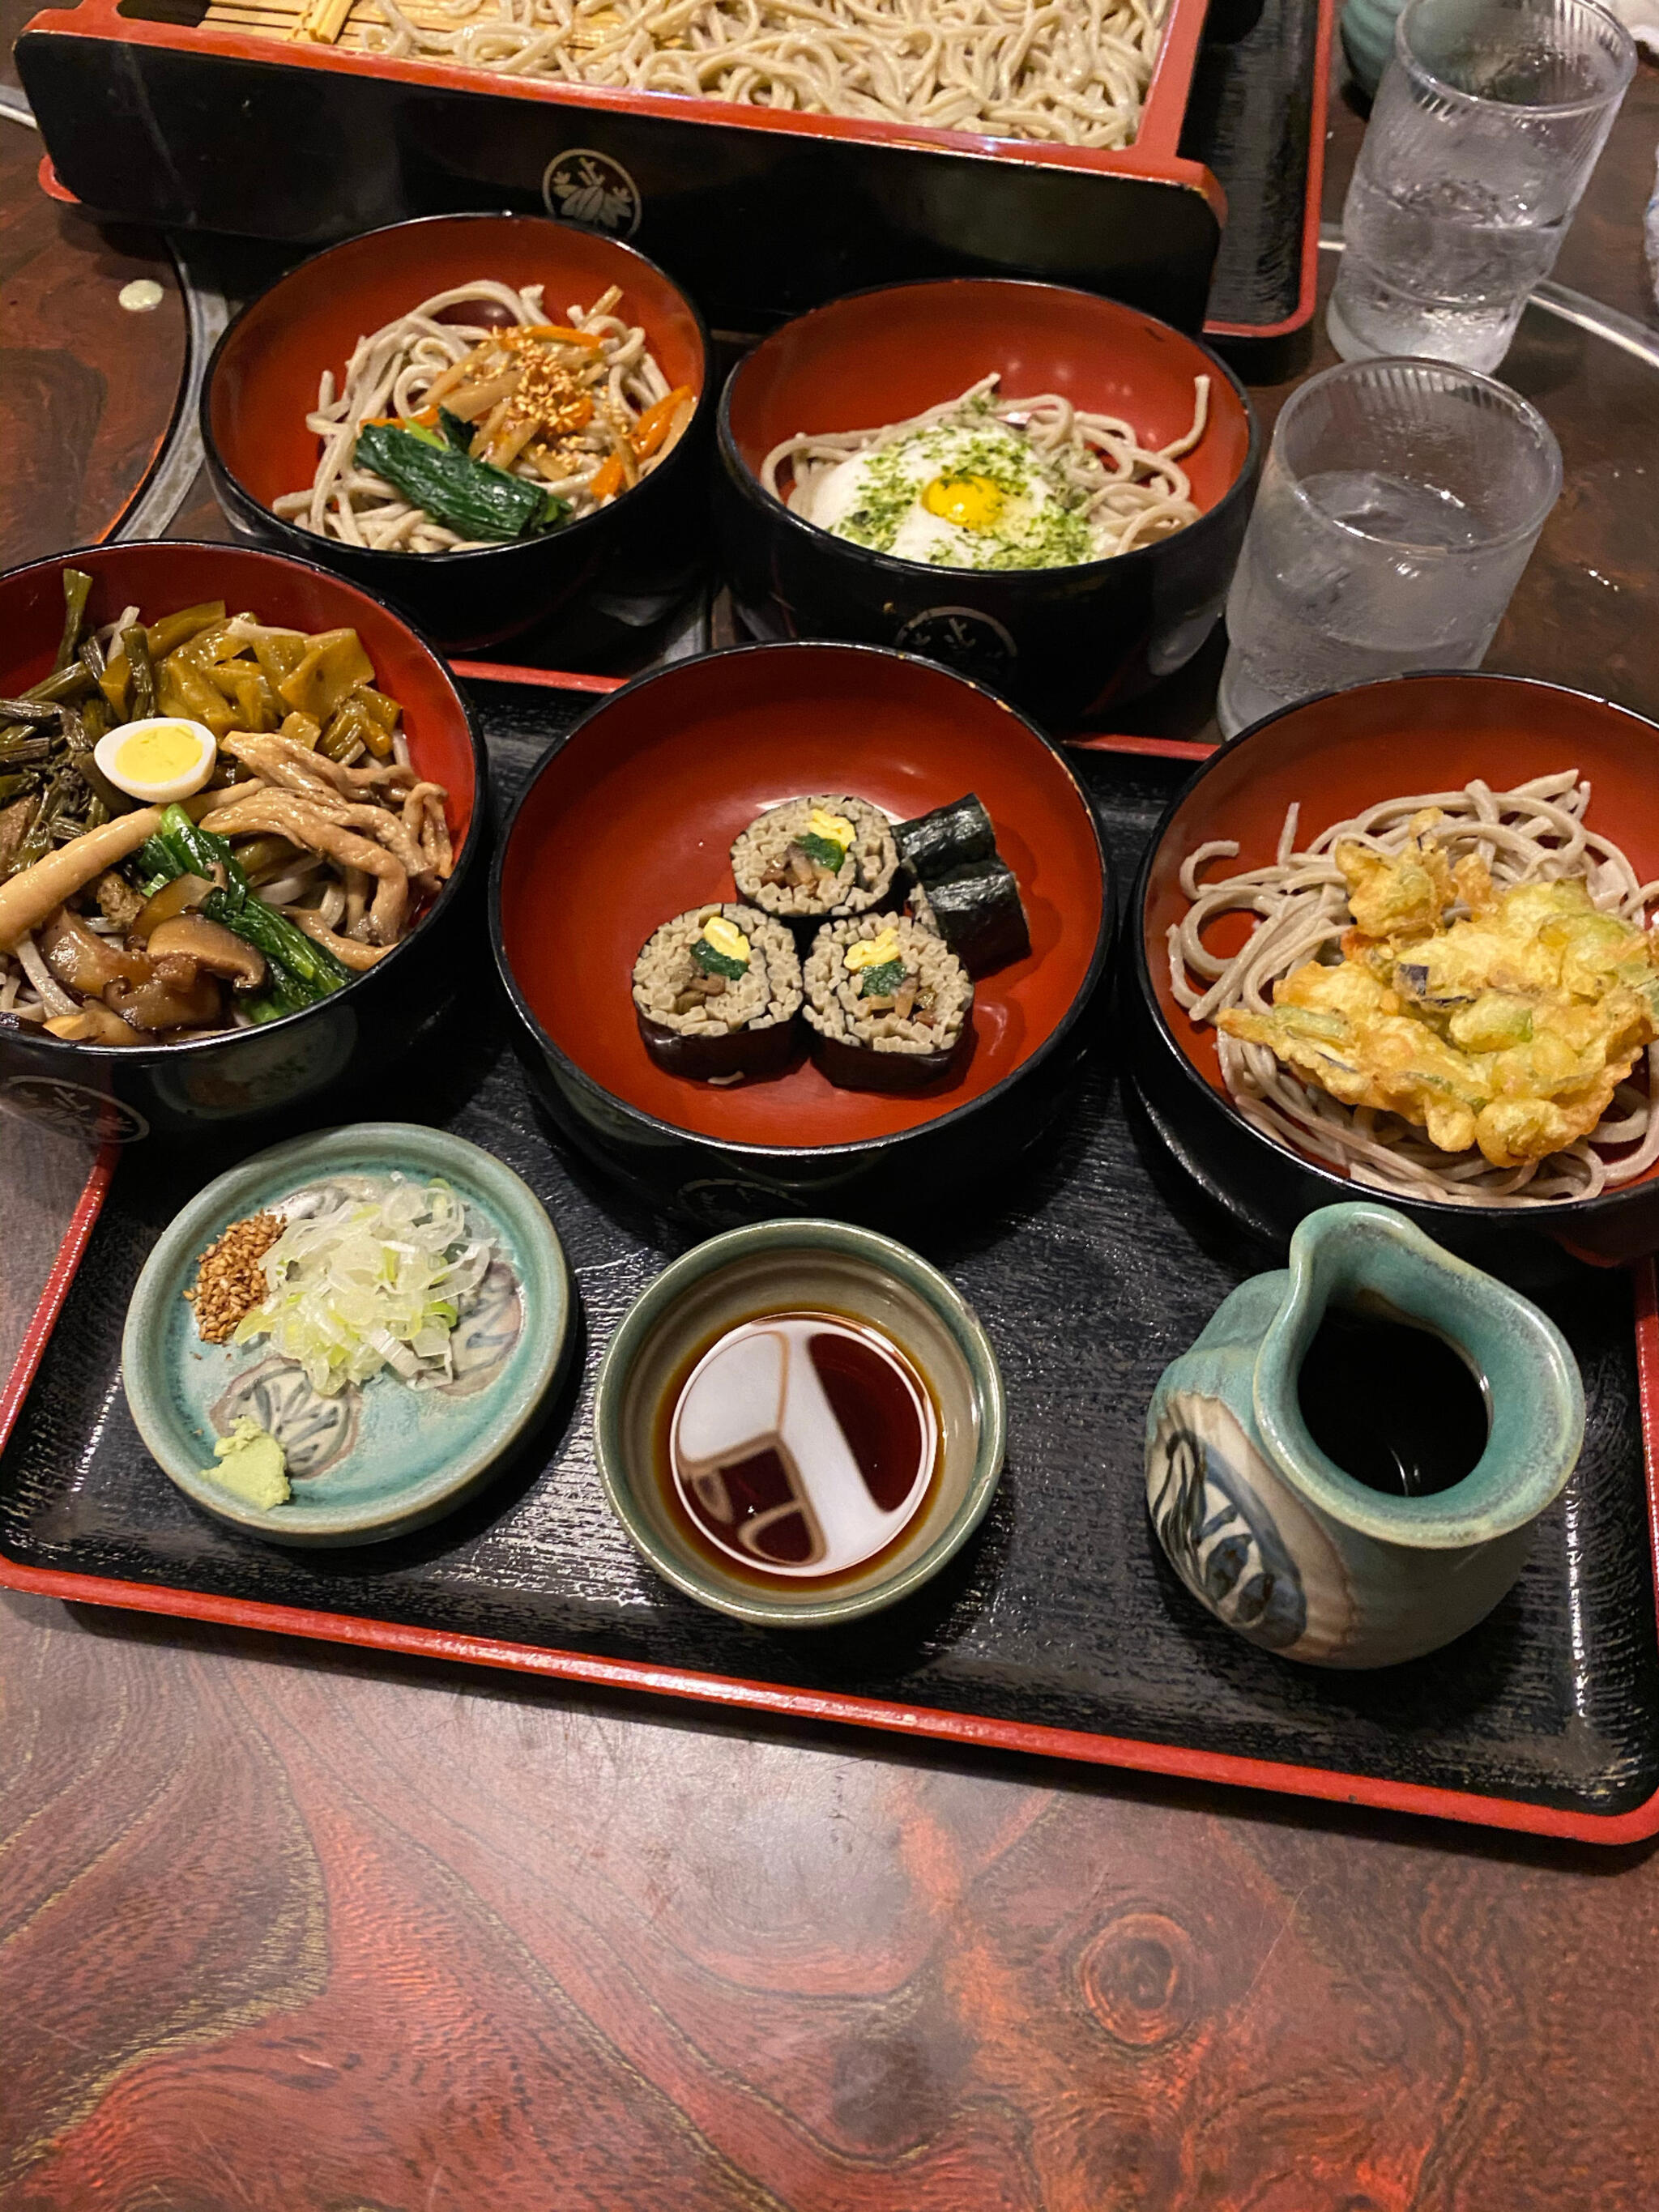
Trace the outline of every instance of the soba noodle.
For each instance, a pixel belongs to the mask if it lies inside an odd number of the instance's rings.
[[[453,374],[477,348],[489,348],[504,329],[531,333],[549,329],[540,284],[520,289],[483,278],[438,293],[357,342],[337,392],[332,370],[322,372],[317,408],[306,419],[322,444],[311,487],[277,497],[273,512],[318,534],[373,550],[418,553],[471,550],[498,540],[469,538],[444,526],[353,458],[363,426],[390,418],[407,422],[466,392]],[[646,459],[631,450],[642,419],[671,393],[667,379],[647,344],[645,331],[614,313],[622,295],[614,286],[589,309],[569,308],[564,327],[599,338],[597,349],[538,344],[533,350],[568,359],[560,380],[592,401],[592,418],[574,429],[552,429],[525,444],[506,465],[568,503],[577,520],[659,466],[682,433],[696,404],[689,399],[672,428]],[[436,319],[446,309],[475,303],[492,305],[512,317],[510,325],[460,324]],[[623,467],[623,481],[607,490],[605,471]]]
[[[1183,860],[1179,882],[1190,909],[1167,933],[1172,994],[1195,1024],[1212,1024],[1224,1007],[1270,1012],[1273,986],[1338,941],[1352,923],[1346,883],[1333,855],[1339,842],[1352,841],[1379,854],[1400,852],[1414,815],[1437,808],[1444,818],[1425,833],[1452,860],[1474,853],[1485,860],[1498,892],[1522,883],[1581,879],[1595,908],[1644,927],[1659,893],[1659,881],[1643,883],[1623,851],[1585,823],[1591,787],[1572,769],[1495,793],[1479,779],[1457,790],[1393,798],[1327,829],[1299,849],[1297,805],[1288,809],[1273,863],[1206,883],[1200,879],[1211,861],[1237,857],[1238,844],[1221,840],[1200,846]],[[1358,1184],[1444,1202],[1513,1206],[1587,1198],[1642,1176],[1659,1157],[1659,1044],[1646,1049],[1646,1079],[1621,1085],[1613,1109],[1589,1136],[1544,1160],[1507,1170],[1492,1167],[1478,1151],[1453,1155],[1437,1150],[1418,1127],[1389,1112],[1346,1106],[1283,1066],[1267,1046],[1217,1034],[1219,1064],[1229,1093],[1245,1121],[1277,1143],[1345,1172]],[[1244,946],[1229,958],[1207,950],[1203,935],[1222,915],[1243,912],[1260,917]],[[1633,1147],[1609,1158],[1606,1147]]]
[[[1193,426],[1180,438],[1159,450],[1146,447],[1126,420],[1078,409],[1059,394],[1019,398],[998,397],[999,375],[994,372],[956,398],[894,425],[842,434],[803,433],[781,442],[767,455],[759,472],[763,487],[806,520],[833,526],[820,509],[828,477],[850,460],[888,452],[931,429],[971,433],[977,425],[994,424],[1017,432],[1060,503],[1086,523],[1090,549],[1073,558],[1109,558],[1177,532],[1199,519],[1188,475],[1178,464],[1202,439],[1207,423],[1210,379],[1196,377]],[[787,465],[793,475],[787,491],[780,489],[780,473]],[[951,562],[937,552],[928,556],[944,565],[987,565]]]
[[[435,55],[496,72],[1078,146],[1120,149],[1132,143],[1159,46],[1167,0],[447,0],[436,9],[453,29],[414,22],[393,0],[372,0],[389,27],[376,49],[393,56]]]

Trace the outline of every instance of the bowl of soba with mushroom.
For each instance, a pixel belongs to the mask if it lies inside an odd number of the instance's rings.
[[[1000,279],[945,279],[854,294],[783,325],[733,371],[720,405],[718,517],[725,569],[743,623],[762,638],[816,637],[896,646],[954,665],[1054,727],[1089,721],[1187,662],[1218,620],[1241,545],[1261,458],[1255,416],[1242,386],[1220,361],[1189,337],[1134,308],[1054,285]]]
[[[243,538],[324,564],[403,610],[446,651],[477,650],[547,623],[599,613],[638,631],[672,610],[699,577],[705,552],[706,467],[714,401],[707,335],[696,308],[654,264],[620,241],[538,216],[463,215],[422,218],[349,240],[301,264],[243,310],[219,341],[204,387],[200,422],[210,475],[224,514]]]
[[[1359,1194],[1393,1206],[1455,1253],[1513,1280],[1559,1271],[1561,1249],[1607,1261],[1632,1259],[1659,1243],[1659,727],[1625,708],[1539,681],[1473,672],[1403,677],[1326,695],[1268,717],[1215,754],[1173,803],[1150,845],[1129,903],[1121,1005],[1129,1073],[1158,1135],[1205,1188],[1260,1237],[1282,1243],[1310,1210]]]
[[[161,541],[76,550],[0,576],[0,1108],[120,1140],[272,1114],[431,1037],[459,983],[464,905],[487,835],[486,757],[455,684],[429,647],[389,611],[318,568],[239,547]]]

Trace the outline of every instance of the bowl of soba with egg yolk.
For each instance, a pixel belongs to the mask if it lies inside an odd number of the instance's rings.
[[[854,294],[782,326],[734,370],[720,402],[718,513],[725,569],[742,620],[757,636],[828,638],[902,647],[974,676],[1055,730],[1093,720],[1190,659],[1218,619],[1240,550],[1260,461],[1259,434],[1249,398],[1227,367],[1196,341],[1137,309],[1053,284],[964,277]]]
[[[216,497],[239,535],[319,562],[400,608],[447,652],[477,651],[537,627],[574,622],[599,600],[629,634],[670,612],[702,573],[707,462],[715,398],[707,333],[695,306],[652,262],[617,240],[542,216],[478,214],[425,217],[346,240],[294,269],[238,314],[216,347],[204,386],[200,428]]]

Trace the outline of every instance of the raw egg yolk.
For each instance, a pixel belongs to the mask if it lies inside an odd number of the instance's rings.
[[[981,475],[938,477],[927,485],[922,495],[922,505],[930,513],[969,532],[982,532],[993,528],[999,520],[1006,502],[1006,495],[994,483]]]
[[[118,775],[129,781],[148,787],[165,785],[187,775],[198,765],[202,750],[197,733],[186,726],[176,723],[156,726],[137,733],[119,747],[113,763]]]

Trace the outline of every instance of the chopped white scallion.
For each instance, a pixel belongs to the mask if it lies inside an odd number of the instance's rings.
[[[268,1296],[238,1325],[236,1343],[267,1335],[275,1351],[301,1364],[315,1389],[331,1396],[349,1383],[362,1384],[386,1366],[415,1387],[446,1382],[452,1376],[451,1334],[497,1255],[493,1239],[477,1234],[461,1197],[441,1178],[420,1184],[394,1175],[374,1200],[329,1191],[300,1193],[283,1203],[285,1230],[263,1258]]]

